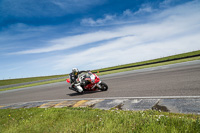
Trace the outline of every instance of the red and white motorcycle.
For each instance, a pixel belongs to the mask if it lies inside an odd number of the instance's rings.
[[[108,85],[100,80],[100,78],[95,74],[91,72],[87,72],[79,74],[75,84],[71,85],[73,86],[68,88],[72,90],[73,90],[79,93],[83,93],[85,91],[97,91],[95,90],[107,91],[108,89]],[[70,85],[70,78],[69,78],[65,81],[68,82]]]

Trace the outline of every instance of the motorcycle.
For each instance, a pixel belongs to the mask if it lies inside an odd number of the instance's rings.
[[[108,85],[100,80],[100,78],[95,74],[91,72],[85,72],[80,74],[79,73],[77,80],[76,78],[76,82],[72,84],[72,87],[69,87],[69,89],[77,92],[81,94],[85,91],[98,91],[96,90],[107,91],[108,89]],[[70,78],[66,79],[67,84],[68,83],[71,84],[70,82]]]

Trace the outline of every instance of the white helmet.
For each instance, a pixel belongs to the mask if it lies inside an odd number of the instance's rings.
[[[76,76],[79,71],[77,68],[76,68],[73,68],[72,71]]]

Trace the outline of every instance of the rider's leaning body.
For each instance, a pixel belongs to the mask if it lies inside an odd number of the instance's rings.
[[[76,68],[73,68],[72,71],[73,72],[69,74],[70,78],[70,83],[72,84],[76,83],[76,79],[79,77],[77,76],[83,72],[89,72],[89,70],[85,71],[80,71]]]

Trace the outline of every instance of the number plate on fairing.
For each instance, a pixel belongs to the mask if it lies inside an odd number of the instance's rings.
[[[95,81],[95,76],[93,75],[90,76],[92,82],[94,83]]]

